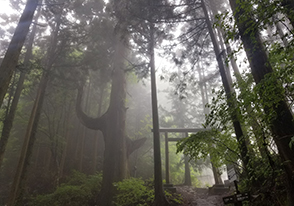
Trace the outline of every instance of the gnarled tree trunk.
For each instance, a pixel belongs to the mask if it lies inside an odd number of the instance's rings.
[[[124,57],[126,52],[126,48],[119,40],[116,44],[114,59],[114,69],[112,75],[112,85],[109,106],[107,110],[101,117],[95,118],[88,117],[81,109],[82,93],[81,88],[79,91],[77,101],[77,106],[76,108],[77,114],[83,125],[90,129],[99,130],[103,133],[105,145],[104,157],[103,176],[102,187],[99,199],[99,205],[106,206],[111,205],[114,192],[113,182],[122,180],[128,176],[128,172],[127,163],[128,155],[132,153],[131,149],[137,149],[134,147],[127,147],[125,129],[126,107],[125,108],[126,91],[125,72],[123,67],[124,63]]]

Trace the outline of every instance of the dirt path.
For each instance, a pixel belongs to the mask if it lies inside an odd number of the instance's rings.
[[[182,206],[224,206],[221,195],[208,195],[208,190],[209,189],[195,188],[188,186],[176,186],[177,192],[183,195],[184,203]]]

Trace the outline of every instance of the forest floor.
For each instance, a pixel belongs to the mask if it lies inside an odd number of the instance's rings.
[[[224,206],[224,204],[222,198],[225,196],[227,196],[227,194],[219,195],[209,195],[208,193],[208,189],[203,188],[203,189],[191,187],[192,186],[175,186],[177,191],[177,193],[179,193],[182,195],[183,199],[184,202],[182,206]]]

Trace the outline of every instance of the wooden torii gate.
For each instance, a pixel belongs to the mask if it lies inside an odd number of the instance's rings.
[[[160,128],[159,131],[161,133],[165,133],[165,153],[166,179],[166,185],[169,186],[171,185],[170,181],[169,164],[169,149],[168,142],[171,141],[178,141],[184,138],[168,138],[168,133],[180,133],[185,134],[186,137],[188,137],[188,133],[196,133],[206,129],[194,128]],[[191,185],[191,180],[189,164],[187,156],[183,157],[185,158],[185,180],[184,184],[187,185]]]

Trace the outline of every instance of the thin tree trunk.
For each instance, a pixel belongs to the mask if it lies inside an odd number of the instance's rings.
[[[262,130],[262,129],[255,116],[254,111],[250,104],[246,104],[245,107],[250,119],[249,123],[252,127],[253,132],[255,137],[257,146],[262,157],[266,159],[268,158],[267,154],[268,150],[266,146],[265,145],[265,140],[264,135],[258,133],[258,131]],[[241,85],[246,85],[245,82],[242,77],[231,49],[230,45],[228,43],[224,44],[226,45],[227,56],[229,56],[232,68],[238,84],[241,91],[241,95],[245,92],[243,86]],[[223,30],[220,30],[220,35],[224,37],[225,36]],[[253,152],[251,149],[250,154],[254,154],[254,150]],[[249,143],[246,144],[249,145]]]
[[[45,166],[44,164],[45,170],[45,171],[49,171],[47,172],[51,173],[50,170],[51,172],[51,167],[52,155],[53,157],[52,152],[50,148],[46,148],[47,150],[45,155],[44,156],[44,160]]]
[[[207,96],[208,96],[207,92],[207,88],[203,86],[207,83],[205,82],[203,82],[203,78],[201,73],[201,69],[198,63],[198,70],[199,80],[200,84],[199,85],[201,94],[203,109],[204,114],[207,115],[209,112],[207,108],[206,107],[207,102],[208,104],[208,100]],[[222,181],[217,168],[216,169],[211,161],[213,176],[214,176],[215,184],[222,184]]]
[[[8,94],[8,98],[7,103],[5,114],[5,117],[6,119],[10,110],[11,104],[13,98],[13,94],[15,93],[14,89],[16,81],[16,71],[13,75],[13,78],[11,82],[10,87]]]
[[[156,83],[155,68],[154,45],[155,47],[154,34],[154,25],[151,21],[150,26],[150,61],[151,79],[152,111],[153,129],[153,133],[154,155],[154,173],[155,195],[155,206],[164,206],[169,204],[166,198],[163,190],[162,177],[161,161],[160,146],[160,137],[159,126],[158,107]]]
[[[84,126],[82,124],[78,123],[77,128],[78,128],[75,136],[75,143],[74,158],[74,168],[77,170],[79,170],[79,153],[81,141],[80,135],[84,134],[83,133],[83,130]]]
[[[59,14],[59,17],[56,23],[56,25],[52,34],[52,39],[51,46],[49,49],[46,66],[45,65],[46,70],[42,75],[36,97],[27,128],[22,149],[20,158],[13,183],[10,193],[9,199],[8,206],[14,206],[23,205],[23,199],[25,183],[26,183],[27,170],[30,163],[30,160],[36,138],[36,134],[39,121],[41,115],[41,111],[43,104],[43,100],[44,102],[46,88],[49,80],[49,73],[52,67],[57,43],[57,37],[59,29],[60,24],[60,20],[61,14]]]
[[[184,185],[190,186],[192,185],[191,176],[190,168],[189,164],[189,160],[188,156],[184,155],[185,172],[185,178]]]
[[[21,16],[18,24],[15,31],[8,48],[6,52],[3,60],[0,66],[0,106],[2,105],[4,97],[8,88],[9,83],[11,79],[13,73],[18,62],[19,56],[27,35],[29,31],[29,28],[32,22],[34,14],[38,4],[39,0],[28,0],[26,4],[26,6]]]
[[[229,83],[225,68],[223,61],[221,57],[221,53],[217,44],[217,43],[208,14],[204,0],[201,0],[202,7],[205,15],[207,26],[208,24],[209,33],[212,40],[213,45],[219,68],[226,95],[228,100],[228,104],[230,108],[234,108],[233,101],[232,97],[233,98],[230,84]],[[236,109],[233,113],[232,111],[231,117],[237,140],[238,141],[241,154],[241,158],[245,168],[245,170],[248,164],[249,160],[249,158],[247,148],[243,133],[240,122],[239,123],[238,116]]]
[[[61,160],[60,162],[60,166],[59,179],[63,177],[64,175],[64,166],[66,158],[67,152],[68,152],[69,144],[70,129],[71,121],[71,109],[72,107],[71,102],[68,107],[68,109],[66,117],[64,120],[66,121],[65,125],[66,125],[64,137],[65,139],[65,144],[66,144],[62,152]]]
[[[287,47],[289,46],[289,44],[282,29],[281,24],[280,22],[276,22],[275,25],[277,30],[280,37],[283,42],[284,46]],[[273,21],[275,21],[275,17],[273,17]]]
[[[28,124],[24,142],[23,145],[19,162],[17,168],[15,176],[11,190],[9,199],[8,206],[22,205],[23,199],[24,186],[26,179],[27,168],[28,168],[33,147],[36,137],[36,133],[37,127],[41,112],[41,108],[43,103],[45,93],[45,89],[48,81],[48,72],[42,76],[36,99],[34,103],[33,109],[31,113],[30,119]]]
[[[276,113],[276,117],[271,119],[271,130],[281,158],[284,162],[286,175],[287,175],[287,185],[288,197],[289,205],[294,205],[294,179],[293,175],[294,169],[294,147],[290,147],[291,138],[294,136],[294,125],[292,113],[289,108],[285,100],[281,99],[278,103],[273,104],[272,106],[268,106],[267,97],[263,96],[262,92],[261,90],[260,97],[265,100],[264,111],[267,116],[270,110]],[[265,79],[265,75],[273,73],[273,70],[271,66],[268,61],[268,58],[264,49],[261,39],[259,35],[258,28],[250,28],[250,32],[248,32],[248,22],[254,21],[251,16],[248,16],[246,22],[240,22],[239,17],[245,14],[243,9],[239,4],[245,3],[242,1],[230,0],[230,4],[235,16],[236,22],[246,54],[250,64],[252,74],[254,79],[257,84],[263,84],[263,80]],[[281,92],[278,88],[279,86],[278,82],[274,82],[271,86],[276,89],[276,94],[281,94]]]
[[[78,164],[78,171],[83,172],[83,164],[84,154],[85,140],[86,132],[87,128],[84,126],[82,126],[82,132],[81,137],[79,143],[80,141],[79,148],[80,153],[79,151]]]
[[[65,142],[66,144],[63,151],[62,150],[62,154],[60,166],[60,174],[59,178],[62,178],[64,175],[64,167],[67,153],[69,146],[69,140],[68,142],[70,133],[69,124],[70,126],[70,120],[68,120],[68,123],[65,136]]]
[[[227,42],[225,48],[225,44],[223,40],[223,36],[222,32],[218,29],[217,30],[217,35],[219,39],[219,45],[220,45],[222,49],[221,54],[222,52],[222,57],[225,58],[229,55],[228,54],[226,51],[231,50]],[[247,147],[249,156],[254,156],[255,154],[255,152],[252,147],[250,141],[248,137],[247,131],[242,127],[243,132],[243,136]],[[237,79],[237,83],[239,83],[239,86],[241,82],[244,83],[234,58],[231,55],[230,61],[231,59],[231,64],[234,72],[236,73],[235,75]],[[233,82],[230,69],[228,65],[226,67],[226,72],[231,89],[231,93],[235,93],[235,91],[233,87]],[[250,104],[246,105],[246,110],[249,114],[253,115],[253,109],[252,109]],[[241,93],[241,94],[244,93],[244,89],[240,87]],[[259,135],[255,137],[260,139],[260,135]],[[254,122],[255,124],[258,121]],[[255,126],[257,124],[253,125]],[[257,129],[257,127],[254,128]],[[240,83],[239,81],[240,79]]]
[[[12,102],[10,109],[9,107],[9,112],[5,118],[4,122],[3,123],[3,127],[0,142],[0,168],[3,158],[3,157],[5,150],[10,134],[10,132],[12,128],[15,115],[20,96],[22,91],[25,78],[26,74],[26,69],[28,68],[30,59],[31,59],[32,53],[32,47],[36,30],[36,24],[34,24],[29,40],[25,57],[24,62],[24,66],[25,70],[21,71],[21,72],[15,93]],[[40,14],[40,10],[37,15],[37,16],[36,20]]]
[[[82,131],[82,135],[80,140],[81,142],[80,147],[79,160],[78,169],[81,173],[83,170],[83,165],[84,155],[85,139],[87,131],[87,128],[84,126],[83,125]],[[87,92],[85,104],[85,111],[88,112],[89,112],[89,102],[91,86],[91,80],[90,78],[89,84],[87,90]]]
[[[292,30],[294,27],[294,1],[292,0],[283,0],[281,1],[283,8],[284,6],[284,12],[289,20],[292,26]]]

